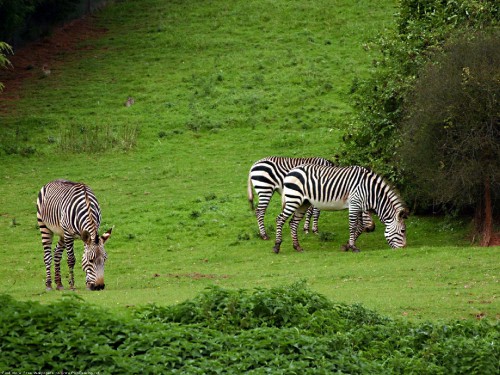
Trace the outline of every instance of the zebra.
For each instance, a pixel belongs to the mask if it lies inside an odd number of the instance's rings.
[[[255,213],[257,220],[259,229],[260,237],[265,240],[269,239],[265,229],[264,220],[265,213],[271,199],[276,190],[282,195],[283,187],[283,180],[289,171],[298,166],[305,164],[312,164],[326,166],[334,166],[334,163],[326,159],[319,157],[296,158],[272,156],[261,159],[254,163],[250,169],[248,178],[247,191],[251,209],[254,210],[253,197],[253,187],[257,193],[259,202]],[[304,227],[304,232],[309,233],[311,215],[313,219],[312,233],[318,233],[318,222],[320,211],[311,205],[307,211]],[[364,213],[365,231],[374,231],[375,225],[368,213]]]
[[[348,243],[342,247],[345,252],[351,249],[355,252],[361,251],[355,245],[356,240],[363,231],[365,225],[363,212],[372,211],[376,213],[381,221],[386,226],[384,234],[387,241],[391,248],[406,247],[406,227],[404,221],[408,216],[408,211],[403,202],[396,192],[385,180],[369,169],[360,166],[338,167],[311,165],[304,165],[292,169],[284,179],[284,187],[282,197],[282,211],[275,220],[277,224],[275,245],[272,251],[279,253],[282,240],[282,228],[287,219],[293,214],[290,224],[293,246],[299,252],[303,251],[297,237],[297,228],[299,223],[308,207],[312,205],[322,210],[336,210],[349,209],[349,230],[350,234]]]
[[[248,198],[252,210],[254,209],[253,198],[253,187],[258,196],[258,205],[255,211],[259,229],[260,237],[265,240],[269,239],[265,229],[264,220],[265,213],[272,197],[275,191],[282,195],[283,185],[283,180],[287,173],[293,168],[303,164],[309,164],[328,165],[333,166],[332,162],[326,159],[318,157],[298,158],[271,156],[262,159],[254,163],[250,169],[247,187]],[[315,209],[312,206],[307,212],[304,229],[308,234],[311,215],[313,217],[313,232],[316,233],[318,224],[319,210]]]
[[[93,192],[87,185],[59,179],[48,183],[40,189],[37,200],[37,213],[38,225],[41,233],[44,252],[44,261],[46,269],[46,290],[52,290],[51,264],[52,260],[52,239],[54,234],[59,235],[59,240],[54,250],[54,260],[55,280],[58,290],[64,290],[61,279],[60,264],[63,251],[67,250],[67,260],[70,274],[69,281],[70,287],[74,290],[74,275],[73,271],[75,263],[74,248],[74,240],[80,238],[84,243],[84,251],[82,259],[82,268],[86,274],[86,285],[88,290],[104,290],[104,264],[108,256],[104,248],[104,244],[110,237],[112,228],[99,237],[98,231],[101,220],[101,211],[97,200]]]

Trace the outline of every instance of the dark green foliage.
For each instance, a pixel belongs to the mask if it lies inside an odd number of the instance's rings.
[[[9,65],[10,65],[10,63],[6,56],[12,52],[10,45],[4,42],[0,41],[0,69],[1,69]],[[1,81],[0,84],[0,92],[3,90],[4,86]]]
[[[498,98],[500,97],[500,33],[490,35],[478,34],[471,40],[471,36],[460,39],[446,46],[443,53],[434,57],[435,62],[427,65],[417,80],[407,105],[408,118],[403,124],[403,147],[398,151],[416,187],[414,194],[418,200],[426,200],[448,205],[454,208],[473,207],[480,207],[484,197],[485,180],[491,185],[492,199],[500,198],[497,194],[500,190],[500,118]]]
[[[34,371],[57,372],[86,371],[110,374],[137,373],[145,374],[170,373],[195,374],[235,374],[248,373],[327,374],[335,372],[357,374],[416,373],[437,374],[492,374],[497,372],[500,355],[497,344],[500,338],[498,325],[485,322],[453,322],[446,325],[426,323],[419,325],[387,319],[358,305],[351,306],[333,303],[304,287],[302,282],[290,286],[250,292],[245,290],[233,291],[212,287],[194,299],[175,306],[163,307],[152,305],[136,309],[134,318],[117,318],[106,311],[86,304],[74,295],[64,296],[60,302],[50,305],[28,302],[19,302],[6,295],[0,297],[0,371]]]
[[[26,40],[31,40],[39,37],[50,30],[50,27],[68,19],[68,16],[74,14],[77,5],[82,0],[0,0],[0,40],[5,40],[9,41],[20,36]]]
[[[346,130],[344,147],[340,156],[340,162],[344,164],[359,164],[369,166],[401,186],[412,182],[404,179],[395,158],[396,150],[401,144],[401,138],[399,133],[400,125],[404,117],[403,107],[408,93],[412,87],[420,69],[436,51],[441,50],[444,42],[451,36],[460,33],[464,34],[498,24],[498,3],[493,0],[480,1],[472,0],[451,1],[431,0],[426,1],[406,0],[400,2],[400,9],[395,31],[386,30],[380,38],[374,42],[380,49],[382,56],[374,64],[374,72],[368,80],[357,80],[352,87],[353,99],[357,112],[356,117]]]

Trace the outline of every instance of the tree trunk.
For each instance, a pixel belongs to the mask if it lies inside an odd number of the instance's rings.
[[[491,195],[491,190],[490,181],[489,177],[486,177],[484,183],[484,218],[482,218],[482,229],[480,246],[490,246],[492,238],[493,228],[492,208]]]

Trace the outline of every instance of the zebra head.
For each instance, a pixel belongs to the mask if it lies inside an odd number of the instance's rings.
[[[86,274],[86,281],[87,289],[92,290],[101,290],[105,288],[104,279],[104,264],[107,258],[107,254],[104,248],[104,244],[110,237],[112,230],[112,228],[101,236],[97,236],[93,239],[88,231],[84,231],[82,234],[82,239],[85,247],[82,260],[82,268]]]
[[[406,226],[404,221],[408,216],[408,211],[404,208],[400,208],[396,213],[391,221],[387,222],[384,234],[387,241],[391,248],[401,248],[406,246]]]

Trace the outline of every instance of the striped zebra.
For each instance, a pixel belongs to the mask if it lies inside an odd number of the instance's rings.
[[[269,239],[265,229],[264,220],[265,213],[271,199],[275,191],[282,195],[283,187],[283,180],[290,170],[298,166],[306,164],[312,164],[326,166],[335,166],[332,162],[326,159],[318,157],[300,158],[279,157],[275,156],[264,158],[254,163],[250,169],[247,189],[249,202],[252,210],[254,209],[253,198],[253,187],[257,193],[259,202],[255,212],[261,238],[265,240]],[[309,233],[311,216],[313,219],[312,233],[317,233],[320,210],[310,205],[306,213],[304,228],[305,233]],[[375,230],[375,225],[369,213],[363,213],[365,226],[365,230],[369,232]]]
[[[282,195],[283,185],[283,179],[291,169],[303,164],[314,164],[328,166],[334,166],[332,162],[326,159],[318,157],[300,158],[294,158],[273,156],[264,158],[254,163],[250,169],[247,188],[249,202],[252,209],[254,208],[253,199],[253,187],[258,197],[258,205],[255,211],[261,238],[265,240],[269,239],[265,229],[264,220],[265,213],[272,197],[275,191]],[[311,206],[307,212],[304,230],[309,233],[310,218],[313,217],[313,232],[316,233],[318,229],[319,210],[315,209]]]
[[[59,240],[54,250],[54,260],[55,280],[58,290],[63,289],[61,278],[60,266],[63,250],[67,250],[68,263],[70,275],[69,281],[71,289],[74,289],[74,275],[73,271],[75,263],[74,246],[74,239],[81,239],[84,243],[84,251],[82,259],[82,267],[86,275],[86,285],[89,290],[104,290],[104,264],[107,258],[104,248],[104,243],[110,238],[112,228],[100,237],[98,233],[101,220],[101,212],[97,199],[89,187],[81,183],[77,183],[64,180],[55,180],[42,187],[38,195],[37,204],[37,217],[42,239],[44,251],[44,259],[46,270],[46,290],[52,290],[51,264],[52,260],[52,239],[54,234],[59,235]]]
[[[273,249],[275,253],[279,253],[282,240],[282,228],[287,219],[293,215],[290,224],[293,246],[298,251],[303,251],[298,241],[297,234],[298,225],[308,207],[312,205],[322,210],[336,210],[349,209],[349,242],[342,247],[345,251],[351,250],[358,252],[355,242],[364,229],[365,224],[363,212],[374,211],[385,225],[385,237],[392,249],[406,246],[406,230],[404,219],[408,217],[408,212],[399,196],[391,186],[382,178],[373,172],[360,166],[336,167],[309,165],[303,165],[291,170],[285,178],[282,199],[282,211],[277,218],[276,241]]]

